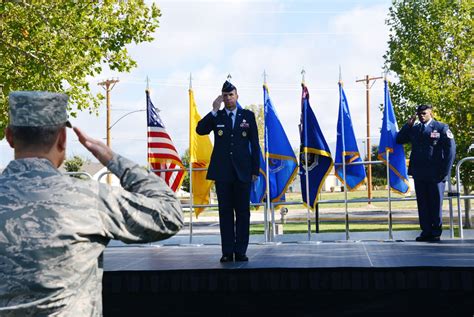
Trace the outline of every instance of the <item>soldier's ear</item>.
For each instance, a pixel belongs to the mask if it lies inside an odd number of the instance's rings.
[[[6,139],[9,144],[11,148],[14,148],[14,140],[12,130],[7,126],[5,129],[5,133]]]
[[[60,131],[58,135],[57,147],[60,152],[62,152],[66,150],[67,134],[66,129],[64,126]]]

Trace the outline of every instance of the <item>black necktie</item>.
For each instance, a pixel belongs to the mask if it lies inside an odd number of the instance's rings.
[[[232,129],[233,127],[233,114],[234,116],[233,112],[229,112],[229,114],[228,115],[230,119],[232,124],[231,125]]]
[[[420,123],[420,132],[422,135],[425,129],[425,125],[422,123]]]

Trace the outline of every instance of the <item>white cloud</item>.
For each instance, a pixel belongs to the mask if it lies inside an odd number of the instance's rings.
[[[311,103],[328,142],[335,142],[338,105],[338,94],[339,64],[342,68],[342,74],[357,138],[364,138],[366,134],[365,85],[354,81],[366,75],[380,76],[388,34],[387,28],[384,23],[390,0],[358,1],[173,1],[157,1],[163,11],[155,42],[131,46],[129,50],[140,66],[129,74],[119,74],[107,71],[96,79],[91,79],[91,86],[101,90],[96,84],[102,78],[119,77],[120,81],[112,90],[112,123],[128,112],[145,108],[145,77],[150,76],[153,102],[161,110],[160,114],[180,154],[187,148],[189,135],[188,97],[189,73],[192,72],[195,97],[201,115],[205,115],[211,108],[212,103],[228,73],[232,74],[233,81],[238,88],[242,106],[253,103],[262,104],[262,72],[266,70],[270,94],[283,125],[294,147],[299,143],[298,129],[301,89],[300,85],[302,68],[306,69],[306,80],[311,96]],[[143,111],[126,116],[112,130],[112,148],[142,164],[146,164],[146,116]],[[82,112],[74,121],[94,137],[104,139],[105,135],[105,102],[97,118]],[[378,135],[378,128],[381,124],[381,115],[377,107],[383,100],[383,81],[377,81],[371,89],[371,135]],[[13,155],[4,141],[0,141],[0,166],[5,165]],[[82,154],[86,153],[71,134],[69,140],[69,154]]]

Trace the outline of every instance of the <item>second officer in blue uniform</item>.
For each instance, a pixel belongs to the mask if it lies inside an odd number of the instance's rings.
[[[447,125],[432,118],[432,105],[421,105],[417,107],[416,115],[412,116],[399,132],[395,141],[400,144],[411,143],[412,147],[408,172],[414,179],[418,209],[420,226],[422,231],[420,236],[415,240],[420,241],[439,241],[442,231],[442,211],[443,195],[445,187],[445,182],[450,175],[450,171],[455,157],[455,141],[452,133]],[[419,123],[415,124],[416,116],[419,120]]]
[[[213,103],[213,110],[199,121],[195,131],[202,136],[214,131],[214,146],[207,174],[207,178],[215,181],[219,210],[219,217],[222,252],[221,262],[233,262],[235,254],[235,261],[249,261],[246,255],[249,239],[250,211],[250,198],[251,182],[257,179],[259,168],[259,153],[258,132],[254,112],[237,107],[237,89],[227,80],[222,87],[222,92]],[[219,110],[223,101],[225,109]]]

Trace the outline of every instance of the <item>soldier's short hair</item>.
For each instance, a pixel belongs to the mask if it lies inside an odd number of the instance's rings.
[[[17,126],[9,125],[9,128],[12,133],[14,143],[16,148],[20,150],[38,150],[49,151],[54,144],[56,140],[61,129],[66,126],[65,122],[64,124],[44,126],[33,127],[29,126]]]

